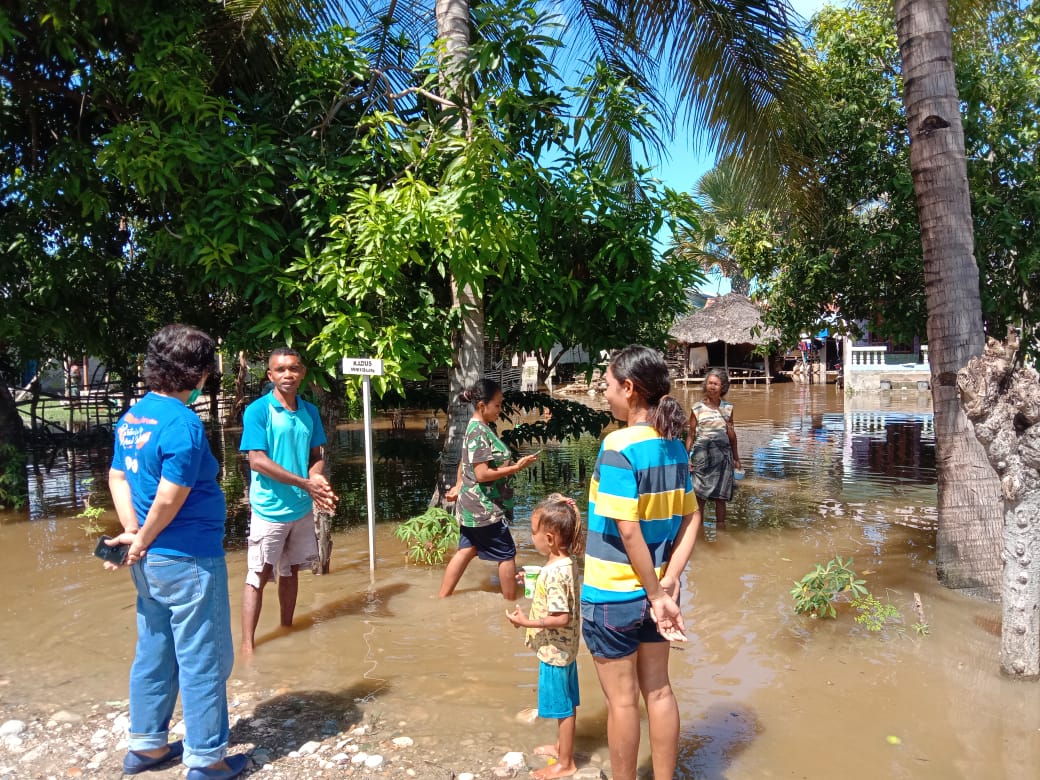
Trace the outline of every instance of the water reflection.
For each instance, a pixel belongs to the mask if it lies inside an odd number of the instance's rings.
[[[734,388],[729,396],[736,409],[739,443],[748,472],[730,507],[730,523],[751,528],[798,524],[820,516],[848,514],[867,522],[883,521],[934,528],[935,452],[931,413],[919,411],[845,410],[841,396],[828,387],[813,389],[783,384],[769,389]],[[402,430],[382,421],[375,431],[377,521],[396,521],[424,511],[438,472],[439,435],[432,436],[419,415]],[[79,512],[93,489],[95,503],[107,504],[106,483],[110,452],[101,448],[81,451],[65,450],[32,453],[28,468],[30,496],[27,514],[0,514],[2,520],[54,518]],[[523,519],[546,492],[557,491],[583,500],[600,440],[589,438],[547,444],[536,467],[525,471],[517,480],[517,516]],[[364,484],[363,432],[357,423],[337,430],[331,480],[341,499],[333,530],[345,530],[367,522]],[[235,429],[211,430],[211,444],[222,465],[221,479],[229,504],[228,545],[237,547],[246,534],[249,507],[244,498],[248,477],[248,463],[237,451],[239,431]],[[699,395],[693,391],[681,399],[689,406]]]

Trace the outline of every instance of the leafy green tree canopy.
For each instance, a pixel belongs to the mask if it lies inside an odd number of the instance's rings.
[[[890,5],[870,0],[847,9],[826,8],[812,21],[812,46],[805,68],[816,86],[809,109],[816,131],[800,140],[806,158],[813,159],[807,205],[782,203],[751,212],[727,234],[729,247],[748,273],[758,278],[759,296],[769,304],[767,318],[791,340],[836,310],[847,320],[867,322],[872,331],[900,340],[924,333],[926,319],[920,237],[910,170],[898,51]],[[1035,45],[1038,4],[999,3],[986,18],[964,18],[954,40],[958,86],[964,105],[964,124],[976,244],[987,331],[999,337],[1010,322],[1035,333],[1036,317],[1029,290],[1040,289],[1040,261],[1035,233],[1040,181],[1035,152],[1040,106],[1040,54]]]
[[[99,2],[56,2],[48,10],[27,2],[0,14],[3,167],[0,171],[0,203],[4,206],[0,338],[30,354],[60,345],[128,361],[158,325],[179,318],[209,329],[233,348],[289,343],[308,351],[312,365],[332,372],[344,354],[383,358],[387,371],[378,392],[451,362],[455,324],[448,314],[448,277],[474,284],[485,298],[494,337],[512,349],[538,348],[554,342],[606,347],[657,334],[692,277],[691,266],[658,258],[652,243],[669,211],[669,197],[640,172],[643,201],[628,197],[633,180],[612,180],[590,159],[588,145],[594,123],[622,117],[635,132],[648,128],[644,109],[624,81],[579,88],[591,108],[582,116],[568,116],[564,94],[551,90],[553,28],[532,3],[480,6],[478,22],[499,32],[479,35],[465,64],[477,86],[464,135],[443,120],[458,108],[436,96],[437,59],[432,53],[393,87],[372,68],[353,31],[335,25],[269,43],[277,69],[235,67],[266,37],[220,39],[233,25],[213,3]],[[405,99],[415,107],[407,118],[380,108]]]

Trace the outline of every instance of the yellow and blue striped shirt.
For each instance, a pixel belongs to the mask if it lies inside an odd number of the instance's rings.
[[[590,486],[587,547],[581,601],[587,603],[622,602],[645,598],[646,594],[631,565],[618,530],[620,522],[638,522],[659,578],[668,559],[684,514],[695,512],[697,504],[689,472],[688,455],[683,442],[677,439],[664,439],[648,424],[636,424],[608,434],[601,447]]]

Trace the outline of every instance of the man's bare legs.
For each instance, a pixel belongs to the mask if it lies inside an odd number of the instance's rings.
[[[278,577],[278,585],[280,609],[280,624],[287,627],[292,625],[296,603],[297,603],[299,583],[298,573],[299,565],[293,565],[289,576]]]
[[[250,655],[254,652],[255,632],[262,607],[264,586],[273,578],[273,568],[272,564],[266,564],[259,574],[259,586],[252,585],[248,582],[244,585],[242,607],[242,643],[241,652],[246,655]]]

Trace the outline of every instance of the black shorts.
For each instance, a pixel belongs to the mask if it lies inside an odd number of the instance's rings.
[[[491,525],[476,527],[460,526],[459,550],[472,547],[476,549],[478,557],[482,560],[499,562],[513,559],[517,556],[515,543],[508,527],[505,523],[500,521]]]

